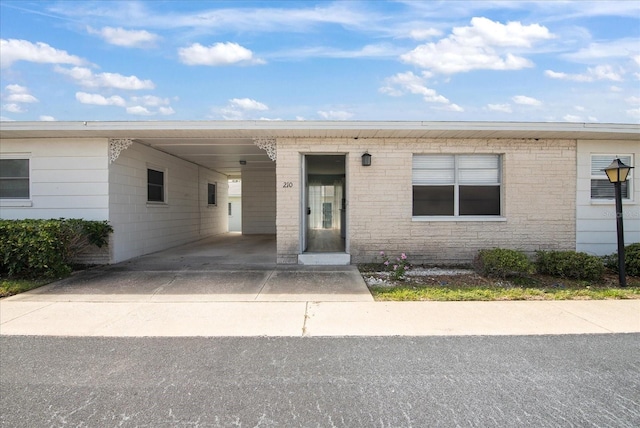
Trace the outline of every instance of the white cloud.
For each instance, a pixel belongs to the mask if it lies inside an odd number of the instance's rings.
[[[131,102],[138,104],[143,104],[143,105],[152,107],[165,106],[170,104],[170,100],[167,98],[163,98],[155,96],[149,95],[139,97],[137,96],[131,97]]]
[[[405,73],[399,73],[384,80],[386,85],[380,88],[380,92],[384,93],[391,96],[401,96],[407,93],[421,95],[424,101],[431,103],[436,103],[450,105],[452,110],[457,111],[464,111],[461,107],[451,103],[447,98],[439,94],[433,89],[427,87],[423,78],[409,71]]]
[[[155,84],[150,80],[142,80],[135,76],[126,76],[116,73],[102,73],[94,74],[90,69],[83,67],[75,67],[68,69],[58,66],[53,69],[57,72],[68,76],[75,80],[79,85],[90,88],[96,88],[101,87],[130,90],[155,89]]]
[[[569,122],[583,122],[583,121],[582,117],[575,115],[568,114],[563,117],[563,119],[564,121]]]
[[[634,109],[630,109],[626,110],[627,115],[636,120],[640,120],[640,108],[632,108]]]
[[[42,121],[56,121],[56,120],[53,116],[45,115],[41,115],[40,117],[39,115],[39,120]]]
[[[512,113],[512,109],[510,105],[508,104],[488,104],[487,107],[488,110],[493,111],[507,113]]]
[[[156,114],[150,111],[146,108],[142,106],[133,106],[131,107],[127,107],[126,110],[127,113],[132,115],[149,116]]]
[[[318,111],[318,114],[323,118],[327,120],[347,120],[353,117],[353,113],[352,113],[345,111],[337,111],[331,110],[329,111]]]
[[[226,43],[219,43],[206,47],[198,43],[195,43],[188,47],[180,48],[178,52],[181,62],[190,65],[198,65],[221,66],[242,63],[263,63],[263,61],[253,59],[253,52],[236,43],[228,42]]]
[[[640,47],[637,38],[620,38],[608,42],[598,43],[591,43],[586,47],[572,53],[562,55],[562,58],[575,62],[592,63],[608,58],[621,58],[626,59],[630,57],[638,62],[640,59],[635,59],[640,56]]]
[[[424,44],[405,54],[400,57],[404,62],[445,74],[450,74],[478,69],[501,70],[515,70],[534,66],[530,60],[507,51],[510,48],[529,48],[537,41],[549,39],[553,37],[546,27],[537,24],[523,25],[519,22],[509,22],[505,24],[492,21],[486,18],[476,17],[471,19],[471,26],[454,28],[451,35],[437,42]]]
[[[220,109],[216,109],[216,113],[222,116],[226,120],[241,120],[248,119],[251,115],[251,113],[261,111],[266,111],[270,108],[265,104],[249,98],[234,98],[229,100],[228,104]]]
[[[412,39],[417,40],[425,40],[429,39],[433,37],[439,36],[443,33],[441,31],[433,28],[429,28],[427,29],[415,29],[410,31],[409,35]]]
[[[10,84],[5,87],[7,91],[13,94],[21,94],[28,93],[28,88],[17,84]]]
[[[159,107],[158,112],[162,115],[170,115],[175,114],[175,111],[170,107]]]
[[[83,92],[77,92],[75,95],[77,101],[83,104],[99,105],[104,106],[113,105],[122,107],[126,106],[126,101],[122,97],[118,96],[112,96],[107,98],[99,94],[91,94]]]
[[[636,104],[640,105],[640,96],[631,96],[626,98],[625,97],[625,101],[630,104]]]
[[[590,66],[584,74],[569,74],[561,72],[556,72],[551,70],[547,70],[543,73],[548,77],[554,79],[575,81],[578,82],[591,82],[599,80],[623,81],[622,74],[623,76],[623,71],[616,71],[611,65],[601,65],[591,68]]]
[[[37,98],[29,93],[28,88],[17,84],[11,84],[4,87],[10,94],[4,97],[5,101],[12,103],[35,103],[40,101]]]
[[[11,94],[4,99],[7,101],[19,103],[34,103],[38,102],[38,99],[32,95],[28,94]]]
[[[89,33],[98,35],[108,43],[115,45],[127,47],[142,47],[153,46],[158,41],[159,37],[158,35],[142,30],[126,30],[122,28],[104,27],[99,30],[87,27]]]
[[[45,43],[40,42],[34,43],[25,40],[11,39],[0,39],[0,67],[4,68],[11,66],[14,62],[21,61],[40,63],[60,64],[83,65],[86,61],[77,56],[68,54],[66,51],[56,49]]]
[[[534,98],[522,95],[520,95],[512,97],[512,99],[516,104],[532,106],[541,106],[542,102],[541,101]]]
[[[244,110],[268,110],[268,107],[264,104],[252,99],[246,98],[239,99],[235,98],[230,100],[229,99],[230,104]]]
[[[11,103],[3,105],[3,110],[13,113],[22,113],[27,112],[19,105],[14,103]]]

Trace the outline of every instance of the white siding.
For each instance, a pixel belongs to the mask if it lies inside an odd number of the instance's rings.
[[[113,263],[172,247],[227,231],[227,177],[178,158],[136,143],[130,147],[123,151],[118,158],[110,167],[110,221],[114,228],[113,243]],[[147,167],[163,170],[165,174],[166,203],[162,204],[147,203]],[[217,206],[207,205],[207,183],[217,183]]]
[[[108,140],[103,138],[89,139],[36,139],[2,140],[0,144],[1,151],[0,155],[6,157],[21,157],[30,159],[30,200],[0,200],[0,219],[21,219],[79,218],[87,220],[108,220],[109,199],[108,148]]]
[[[620,155],[633,154],[634,165],[632,186],[633,194],[631,200],[623,202],[623,210],[625,241],[626,245],[640,241],[640,143],[631,141],[583,141],[579,140],[577,146],[576,243],[576,250],[598,255],[614,254],[617,250],[617,238],[615,205],[614,201],[592,201],[590,195],[590,180],[591,156],[597,154]]]
[[[246,170],[242,172],[242,230],[243,234],[276,234],[276,172],[275,167],[271,170]]]

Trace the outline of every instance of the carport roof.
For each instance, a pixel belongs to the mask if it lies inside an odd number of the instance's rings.
[[[640,140],[640,124],[556,123],[498,122],[439,122],[417,121],[161,121],[109,122],[78,121],[70,122],[20,122],[5,121],[0,124],[0,139],[42,138],[76,138],[81,137],[128,138],[231,176],[239,176],[241,171],[240,160],[248,161],[242,168],[273,168],[273,164],[264,151],[255,146],[254,139],[267,138],[487,138],[514,138],[614,140]]]

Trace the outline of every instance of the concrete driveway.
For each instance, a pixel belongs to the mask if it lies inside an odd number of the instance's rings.
[[[355,266],[276,266],[276,243],[274,235],[244,235],[228,233],[113,265],[86,270],[28,293],[13,297],[20,300],[33,301],[122,302],[244,302],[250,301],[281,302],[311,301],[370,302],[374,300]]]

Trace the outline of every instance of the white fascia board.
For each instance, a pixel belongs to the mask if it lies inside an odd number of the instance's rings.
[[[509,131],[528,132],[569,133],[580,132],[589,134],[598,133],[638,134],[640,139],[640,124],[561,123],[519,122],[458,122],[394,121],[256,121],[130,121],[110,122],[78,121],[60,122],[32,121],[27,122],[15,121],[4,121],[0,123],[0,131],[72,131],[82,132],[93,131],[154,131],[171,130],[175,131],[234,130],[274,131],[289,130],[294,133],[298,130],[373,130],[412,131],[423,130],[454,131],[494,131],[509,135]]]

